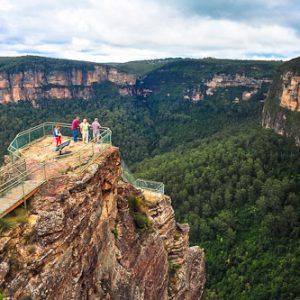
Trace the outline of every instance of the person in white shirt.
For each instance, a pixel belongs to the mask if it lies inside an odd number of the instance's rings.
[[[82,135],[82,139],[84,143],[88,143],[89,139],[89,129],[91,126],[87,121],[87,119],[83,119],[83,121],[80,125],[80,130]]]

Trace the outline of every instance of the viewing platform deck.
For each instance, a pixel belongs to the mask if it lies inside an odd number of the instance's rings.
[[[100,136],[98,140],[91,140],[87,143],[84,143],[80,140],[75,143],[70,136],[71,132],[71,124],[61,124],[62,143],[67,142],[66,147],[59,152],[56,146],[52,133],[54,129],[55,123],[51,122],[47,122],[34,127],[19,133],[7,148],[10,156],[10,162],[2,167],[0,175],[0,218],[5,216],[33,195],[43,183],[52,178],[73,173],[81,173],[99,157],[103,154],[106,149],[112,145],[111,140],[111,130],[105,127],[101,128]],[[123,163],[122,165],[122,176],[123,180],[131,183],[137,188],[142,190],[144,194],[149,200],[153,201],[164,194],[164,183],[139,179],[135,179]]]
[[[59,153],[56,148],[54,138],[51,134],[54,127],[54,123],[44,123],[26,131],[19,133],[10,145],[8,149],[11,161],[12,162],[1,168],[0,181],[0,218],[7,214],[24,202],[35,193],[39,186],[51,178],[71,173],[81,173],[111,145],[111,132],[109,128],[103,128],[98,142],[93,140],[88,143],[83,143],[80,139],[77,143],[73,142],[70,136],[71,130],[71,124],[63,124],[63,133],[62,142],[70,141],[69,145]]]

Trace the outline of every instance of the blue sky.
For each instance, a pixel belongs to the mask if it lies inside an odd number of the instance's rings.
[[[300,56],[300,0],[207,0],[100,0],[0,0],[0,56],[10,56],[32,54],[56,57],[104,62],[118,61],[122,62],[131,60],[170,57],[209,57],[255,59],[288,59],[293,57]]]

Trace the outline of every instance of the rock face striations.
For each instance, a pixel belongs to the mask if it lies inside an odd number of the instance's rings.
[[[45,58],[27,58],[31,62],[27,64],[24,57],[16,58],[16,65],[3,64],[3,67],[0,63],[0,103],[15,102],[22,100],[28,100],[33,102],[38,99],[91,99],[94,95],[93,85],[108,81],[116,84],[120,89],[120,93],[124,94],[124,89],[128,94],[129,87],[136,84],[136,76],[122,72],[115,68],[109,66],[97,64]]]
[[[203,250],[198,247],[188,248],[188,225],[176,224],[170,198],[164,195],[153,199],[120,179],[120,158],[118,149],[111,147],[82,175],[66,175],[49,180],[30,201],[28,223],[8,231],[0,237],[0,289],[4,295],[13,299],[190,299],[199,299],[202,294],[205,281],[205,267]],[[144,206],[144,211],[151,225],[148,229],[142,230],[137,226],[137,221],[131,211],[129,201],[133,196],[141,200]]]
[[[296,58],[284,64],[280,67],[276,76],[270,88],[263,112],[262,125],[266,128],[272,128],[278,134],[290,136],[295,138],[296,144],[300,145],[300,58]]]

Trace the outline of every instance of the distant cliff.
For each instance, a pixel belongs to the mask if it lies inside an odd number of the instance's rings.
[[[16,102],[20,100],[28,100],[33,102],[38,99],[89,99],[94,96],[93,89],[93,85],[108,81],[114,83],[118,86],[120,95],[127,95],[130,91],[130,87],[136,84],[136,75],[129,74],[110,66],[93,63],[36,57],[28,56],[29,57],[9,58],[0,58],[0,103]]]
[[[195,300],[201,297],[205,281],[205,272],[204,251],[198,247],[189,247],[188,224],[176,224],[170,198],[165,195],[153,200],[144,197],[140,191],[120,179],[120,156],[117,148],[111,148],[105,151],[104,156],[88,168],[83,175],[71,174],[52,179],[41,187],[38,192],[30,201],[27,223],[1,234],[0,239],[0,292],[10,299],[132,299],[178,299]],[[132,196],[142,200],[143,210],[151,225],[147,230],[141,230],[137,222],[146,222],[135,218],[131,210],[129,200]]]
[[[272,129],[279,134],[293,137],[298,145],[300,145],[300,58],[296,58],[282,65],[279,69],[270,88],[266,102],[263,111],[262,123],[263,127]]]

